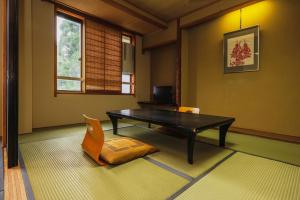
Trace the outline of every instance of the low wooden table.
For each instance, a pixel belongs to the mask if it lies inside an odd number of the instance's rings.
[[[205,130],[216,127],[219,127],[219,146],[224,148],[225,144],[225,140],[228,129],[235,120],[235,118],[209,115],[200,114],[184,113],[173,111],[164,110],[146,109],[127,109],[125,110],[111,111],[106,113],[112,121],[113,129],[113,133],[117,135],[118,127],[118,119],[126,118],[150,123],[160,125],[171,128],[175,128],[183,133],[187,136],[187,153],[188,161],[191,165],[193,162],[193,157],[195,138],[197,134]]]

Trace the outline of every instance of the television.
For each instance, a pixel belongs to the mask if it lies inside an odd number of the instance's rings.
[[[154,86],[153,89],[153,100],[155,103],[162,104],[173,104],[173,90],[172,86]]]

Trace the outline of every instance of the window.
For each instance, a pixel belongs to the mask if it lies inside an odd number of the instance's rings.
[[[135,89],[134,74],[135,52],[134,43],[132,37],[127,35],[122,35],[122,55],[123,53],[122,60],[122,94],[133,94],[135,93]]]
[[[56,83],[57,91],[82,92],[82,65],[81,61],[82,53],[81,47],[82,39],[82,21],[73,18],[59,13],[56,18],[56,23],[57,25],[56,30],[57,50],[56,48],[57,55],[56,72],[57,78]]]
[[[133,74],[124,74],[123,72],[122,77],[122,94],[134,94],[134,78]]]
[[[55,87],[57,93],[71,93],[94,94],[127,94],[131,95],[135,93],[135,76],[134,72],[135,58],[135,41],[134,36],[129,33],[125,33],[121,30],[112,25],[103,24],[101,21],[94,18],[80,16],[64,10],[57,8],[56,15],[56,74]]]

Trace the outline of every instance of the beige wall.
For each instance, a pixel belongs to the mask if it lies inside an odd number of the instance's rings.
[[[31,13],[32,15],[31,8],[31,0],[24,0],[20,2],[20,13],[19,24],[20,28],[19,37],[19,133],[27,133],[32,131],[32,28]]]
[[[169,45],[158,48],[151,50],[151,85],[154,86],[163,86],[170,85],[174,87],[175,90],[176,82],[176,69],[177,49],[176,44],[172,44],[170,45]]]
[[[189,32],[186,30],[182,30],[181,37],[182,35],[181,42],[181,105],[190,105],[189,99],[190,99],[189,93],[190,88],[189,83],[189,69],[190,71],[189,64]]]
[[[136,70],[137,84],[136,96],[116,95],[59,95],[54,98],[54,5],[38,0],[31,0],[32,7],[29,6],[30,0],[26,0],[27,3],[25,7],[32,10],[32,16],[28,13],[24,15],[29,22],[23,25],[22,31],[25,35],[21,36],[21,48],[22,52],[19,59],[22,60],[20,71],[20,121],[22,129],[21,132],[30,132],[32,128],[45,127],[77,123],[82,122],[82,114],[84,113],[101,119],[102,120],[108,119],[105,112],[109,110],[128,108],[138,108],[137,100],[149,100],[150,93],[148,89],[150,86],[150,57],[149,53],[142,54],[142,39],[138,36],[137,41]],[[29,19],[32,19],[32,25],[29,20]]]
[[[224,33],[239,29],[240,16],[240,12],[236,11],[191,29],[188,32],[189,50],[189,82],[190,91],[185,98],[188,98],[190,104],[201,108],[202,113],[230,116],[237,117],[234,126],[238,127],[265,131],[294,136],[300,136],[300,125],[299,121],[300,117],[300,86],[299,82],[300,72],[300,27],[297,19],[300,19],[300,1],[296,0],[283,1],[281,0],[266,0],[254,5],[247,7],[242,10],[242,23],[243,27],[247,27],[259,24],[261,29],[260,50],[260,71],[256,72],[225,74],[223,72],[223,50],[222,41]]]

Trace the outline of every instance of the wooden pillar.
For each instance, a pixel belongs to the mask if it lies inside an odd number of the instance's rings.
[[[1,13],[2,22],[1,20],[2,26],[2,39],[1,37],[2,43],[2,64],[2,93],[1,91],[2,97],[2,114],[1,112],[2,118],[2,122],[1,120],[2,126],[2,148],[5,148],[6,146],[6,61],[7,39],[6,41],[7,25],[7,0],[2,0],[2,8]]]
[[[176,75],[176,104],[179,106],[181,106],[181,44],[181,36],[182,32],[180,26],[180,18],[178,18],[177,21],[177,54]]]
[[[9,0],[7,3],[8,24],[7,29],[7,67],[6,71],[7,87],[7,128],[7,148],[8,168],[14,167],[18,165],[18,57],[19,53],[18,40],[19,35],[18,34],[18,10],[19,12],[18,5],[18,0]]]

